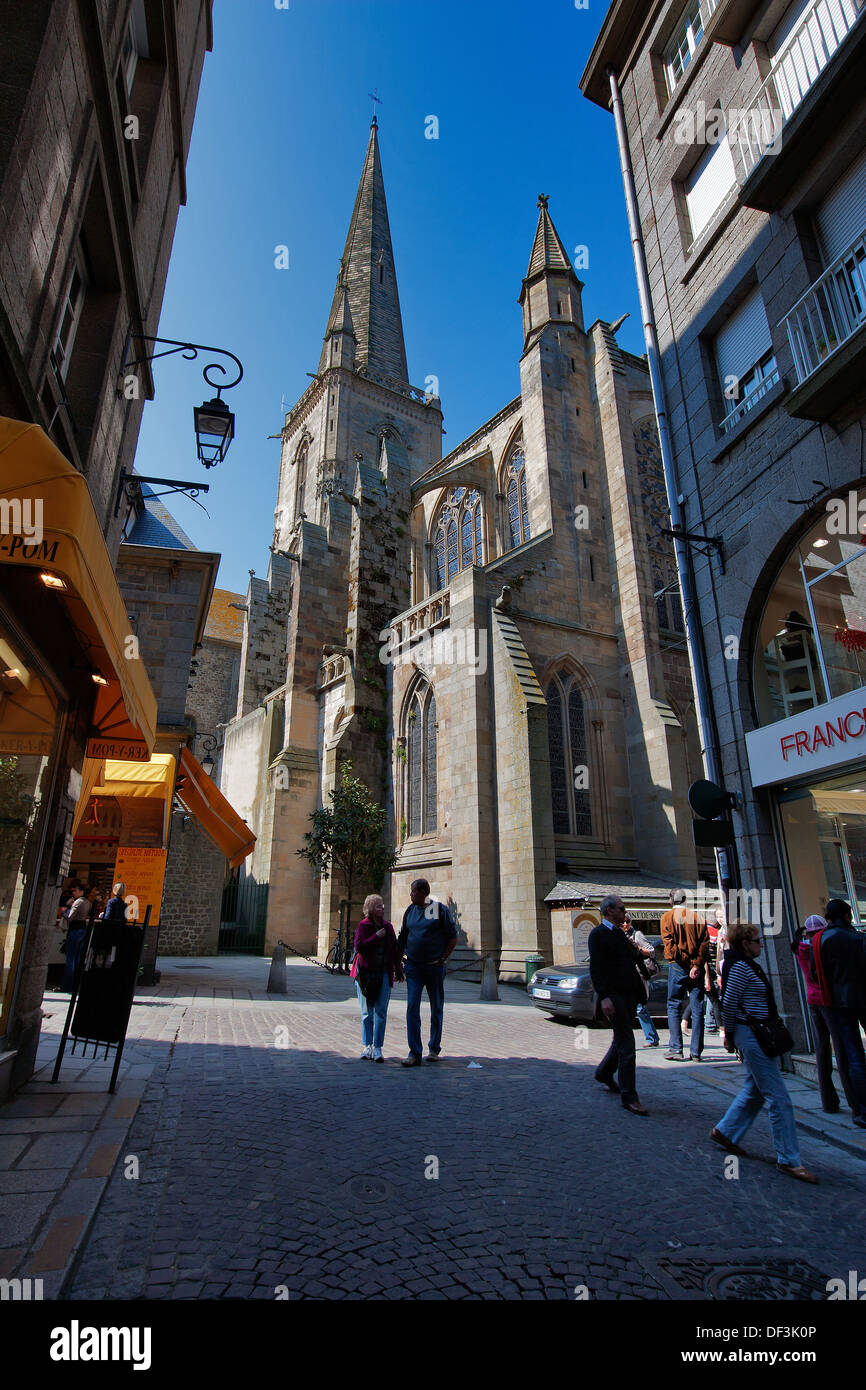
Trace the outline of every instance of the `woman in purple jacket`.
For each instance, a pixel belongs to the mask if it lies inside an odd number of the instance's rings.
[[[397,949],[397,939],[392,923],[384,921],[384,902],[380,895],[369,895],[364,902],[364,915],[357,928],[354,945],[355,955],[350,972],[355,981],[361,1008],[363,1049],[360,1059],[371,1059],[380,1063],[384,1061],[382,1053],[390,993],[395,980],[402,981],[404,977]]]

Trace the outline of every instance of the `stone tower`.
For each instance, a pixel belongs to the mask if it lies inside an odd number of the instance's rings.
[[[227,730],[224,785],[261,834],[251,872],[270,885],[267,944],[283,939],[305,952],[327,943],[338,916],[341,883],[314,884],[309,866],[296,855],[317,804],[326,804],[340,764],[347,756],[375,796],[385,798],[388,762],[386,670],[379,661],[380,633],[408,603],[410,484],[440,456],[442,421],[439,399],[409,385],[401,314],[376,126],[374,118],[327,323],[316,375],[285,421],[268,579],[251,581],[236,722]]]

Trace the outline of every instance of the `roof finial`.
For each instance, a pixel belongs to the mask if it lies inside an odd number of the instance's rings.
[[[371,123],[371,129],[378,129],[378,123],[376,109],[377,104],[382,104],[382,99],[379,98],[377,94],[378,89],[375,89],[374,92],[368,94],[373,102],[373,111]]]
[[[539,209],[547,210],[549,199],[549,195],[539,193],[537,205]]]

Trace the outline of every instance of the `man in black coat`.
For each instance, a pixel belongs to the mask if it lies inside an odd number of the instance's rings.
[[[645,1116],[649,1113],[640,1103],[635,1085],[635,1048],[633,1026],[636,1008],[642,993],[638,964],[641,955],[629,940],[623,929],[626,907],[618,895],[608,895],[601,902],[602,921],[589,935],[590,976],[598,998],[601,1013],[613,1028],[613,1039],[610,1047],[595,1072],[595,1079],[615,1093],[620,1093],[623,1107],[632,1113]],[[619,1084],[613,1078],[618,1072]]]
[[[852,1105],[853,1121],[859,1128],[866,1129],[866,1059],[859,1026],[866,1023],[866,937],[853,927],[851,907],[845,900],[831,899],[823,912],[828,927],[819,935],[819,952],[821,968],[833,1005],[822,1010],[830,1031],[838,1062],[841,1050],[847,1062],[850,1085],[845,1091]]]

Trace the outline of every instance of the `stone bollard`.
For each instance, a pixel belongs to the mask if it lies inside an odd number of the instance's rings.
[[[484,958],[482,973],[480,999],[484,1001],[499,1001],[496,964],[494,956],[488,955]]]
[[[286,959],[286,948],[282,943],[278,943],[274,950],[268,980],[267,993],[287,994]]]

